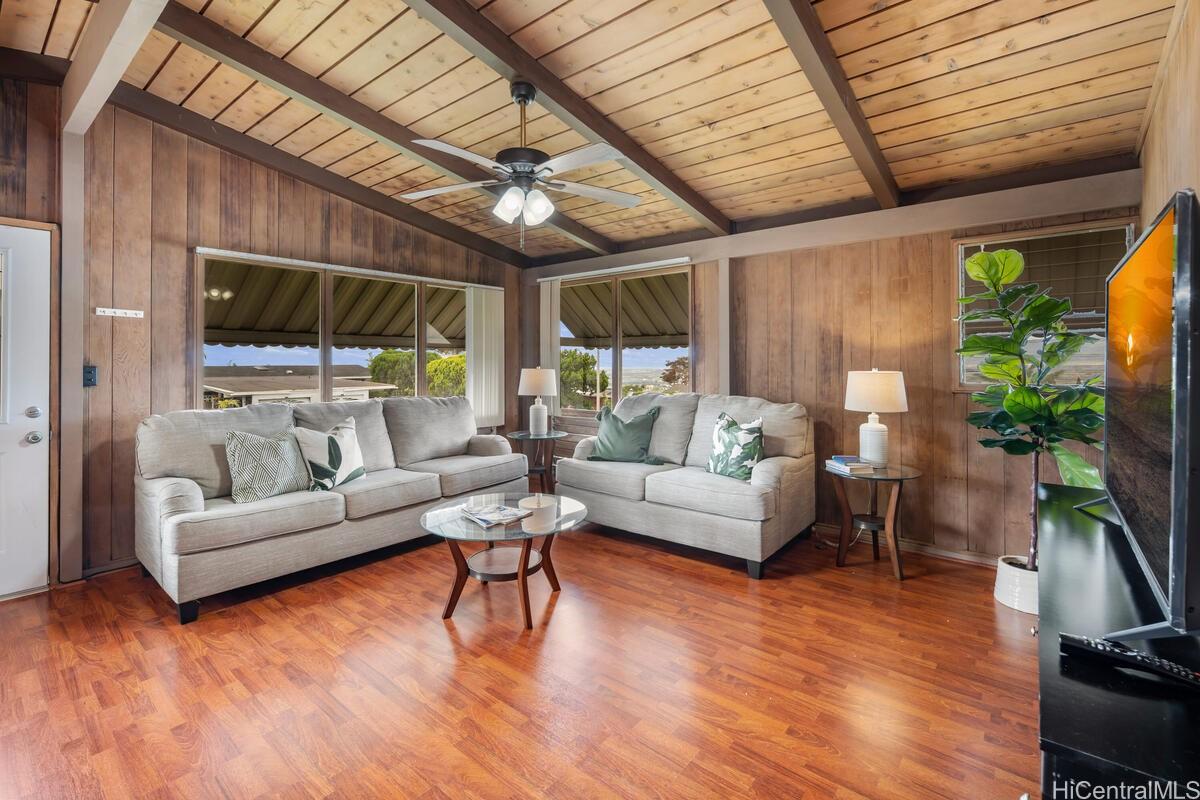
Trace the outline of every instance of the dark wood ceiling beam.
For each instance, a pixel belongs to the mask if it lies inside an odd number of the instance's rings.
[[[212,145],[229,151],[401,221],[507,263],[522,267],[529,266],[527,257],[496,242],[465,230],[445,220],[422,211],[263,142],[121,81],[109,100],[113,104]]]
[[[624,165],[658,192],[692,216],[714,235],[729,235],[733,229],[731,221],[697,191],[657,160],[623,130],[592,106],[464,0],[406,0],[407,5],[506,79],[520,78],[529,81],[538,89],[538,103],[591,141],[604,141],[618,149],[625,157]]]
[[[491,171],[444,153],[413,144],[415,139],[424,138],[405,126],[343,93],[330,85],[238,36],[224,27],[173,0],[167,4],[156,25],[158,30],[274,89],[282,94],[316,110],[365,135],[397,150],[406,156],[456,180],[467,182],[496,177]],[[615,253],[617,247],[612,241],[563,214],[555,213],[544,225],[555,230],[585,248],[599,254]],[[504,190],[493,187],[477,190],[490,196],[498,196]]]
[[[881,207],[890,208],[898,206],[901,200],[899,189],[820,21],[809,0],[764,0],[765,4],[811,85],[871,188]]]

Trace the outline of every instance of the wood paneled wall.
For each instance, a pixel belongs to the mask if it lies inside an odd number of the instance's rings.
[[[0,78],[0,217],[5,217],[55,223],[59,221],[58,133],[59,127],[59,88]]]
[[[1186,0],[1171,51],[1165,56],[1161,87],[1152,110],[1141,155],[1143,174],[1142,223],[1147,225],[1168,201],[1172,193],[1188,187],[1200,192],[1200,105],[1197,101],[1197,92],[1200,85],[1200,1]]]
[[[86,138],[86,263],[90,307],[105,306],[145,310],[145,319],[88,318],[86,358],[99,367],[100,385],[87,390],[85,454],[85,570],[94,571],[125,562],[133,556],[133,516],[134,434],[142,417],[188,406],[195,366],[192,362],[193,261],[189,250],[200,246],[516,288],[514,268],[133,114],[106,106]],[[516,291],[509,298],[509,316],[516,319]],[[514,372],[517,345],[509,346]]]
[[[735,259],[731,261],[732,392],[805,404],[814,420],[818,467],[832,454],[857,452],[859,427],[866,415],[842,410],[846,371],[875,368],[903,370],[910,409],[906,414],[880,415],[888,427],[892,460],[918,467],[925,474],[905,488],[901,536],[945,550],[995,555],[1025,552],[1030,484],[1029,461],[978,446],[978,432],[963,422],[971,406],[967,392],[956,391],[956,266],[952,243],[953,237],[1080,222],[1086,218],[1075,216],[985,230],[938,233]],[[830,477],[821,470],[817,488],[818,523],[837,524],[840,518]],[[1136,215],[1136,209],[1121,209],[1087,218]],[[1058,472],[1046,464],[1043,480],[1056,481]],[[857,503],[865,503],[865,487],[858,486]],[[1098,463],[1098,450],[1088,456]]]

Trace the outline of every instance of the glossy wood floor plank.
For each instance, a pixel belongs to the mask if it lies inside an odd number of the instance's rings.
[[[889,561],[874,562],[865,543],[851,549],[845,568],[834,568],[835,550],[800,541],[769,563],[764,581],[748,580],[739,561],[591,528],[561,536],[554,551],[562,592],[552,594],[543,574],[530,578],[533,631],[523,630],[516,585],[468,582],[451,621],[439,619],[454,569],[444,545],[395,549],[205,601],[198,622],[181,628],[166,595],[135,569],[104,575],[81,585],[0,605],[0,798],[260,798],[391,797],[442,798],[610,797],[1017,798],[1037,783],[1035,640],[1029,634],[1031,620],[992,601],[990,569],[906,554],[907,581],[895,582]]]

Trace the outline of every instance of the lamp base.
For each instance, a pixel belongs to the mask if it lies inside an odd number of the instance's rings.
[[[868,415],[868,421],[859,426],[859,457],[873,466],[880,467],[886,466],[888,462],[888,430],[886,426],[879,422],[878,414],[872,413]]]
[[[548,420],[549,416],[548,411],[548,407],[542,403],[541,398],[537,397],[533,405],[531,405],[529,412],[529,429],[532,434],[537,435],[543,435],[549,432]]]

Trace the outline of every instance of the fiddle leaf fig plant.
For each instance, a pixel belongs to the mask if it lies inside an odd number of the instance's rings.
[[[971,400],[984,408],[967,415],[968,423],[991,434],[979,440],[982,446],[1001,449],[1010,455],[1030,457],[1032,493],[1030,512],[1030,542],[1026,569],[1037,570],[1038,539],[1036,498],[1039,479],[1039,455],[1047,452],[1055,458],[1062,480],[1069,485],[1093,488],[1103,488],[1098,469],[1064,445],[1068,441],[1077,441],[1100,449],[1104,445],[1096,435],[1104,422],[1104,399],[1097,386],[1100,375],[1074,385],[1057,385],[1049,382],[1055,370],[1077,353],[1089,337],[1069,330],[1062,320],[1073,309],[1069,298],[1056,299],[1035,283],[1016,283],[1024,271],[1024,258],[1018,251],[1009,249],[975,253],[965,263],[966,274],[985,290],[958,299],[963,306],[982,305],[959,316],[961,322],[987,321],[1002,332],[967,335],[957,352],[964,356],[982,356],[979,372],[992,383],[985,389],[971,394]]]

